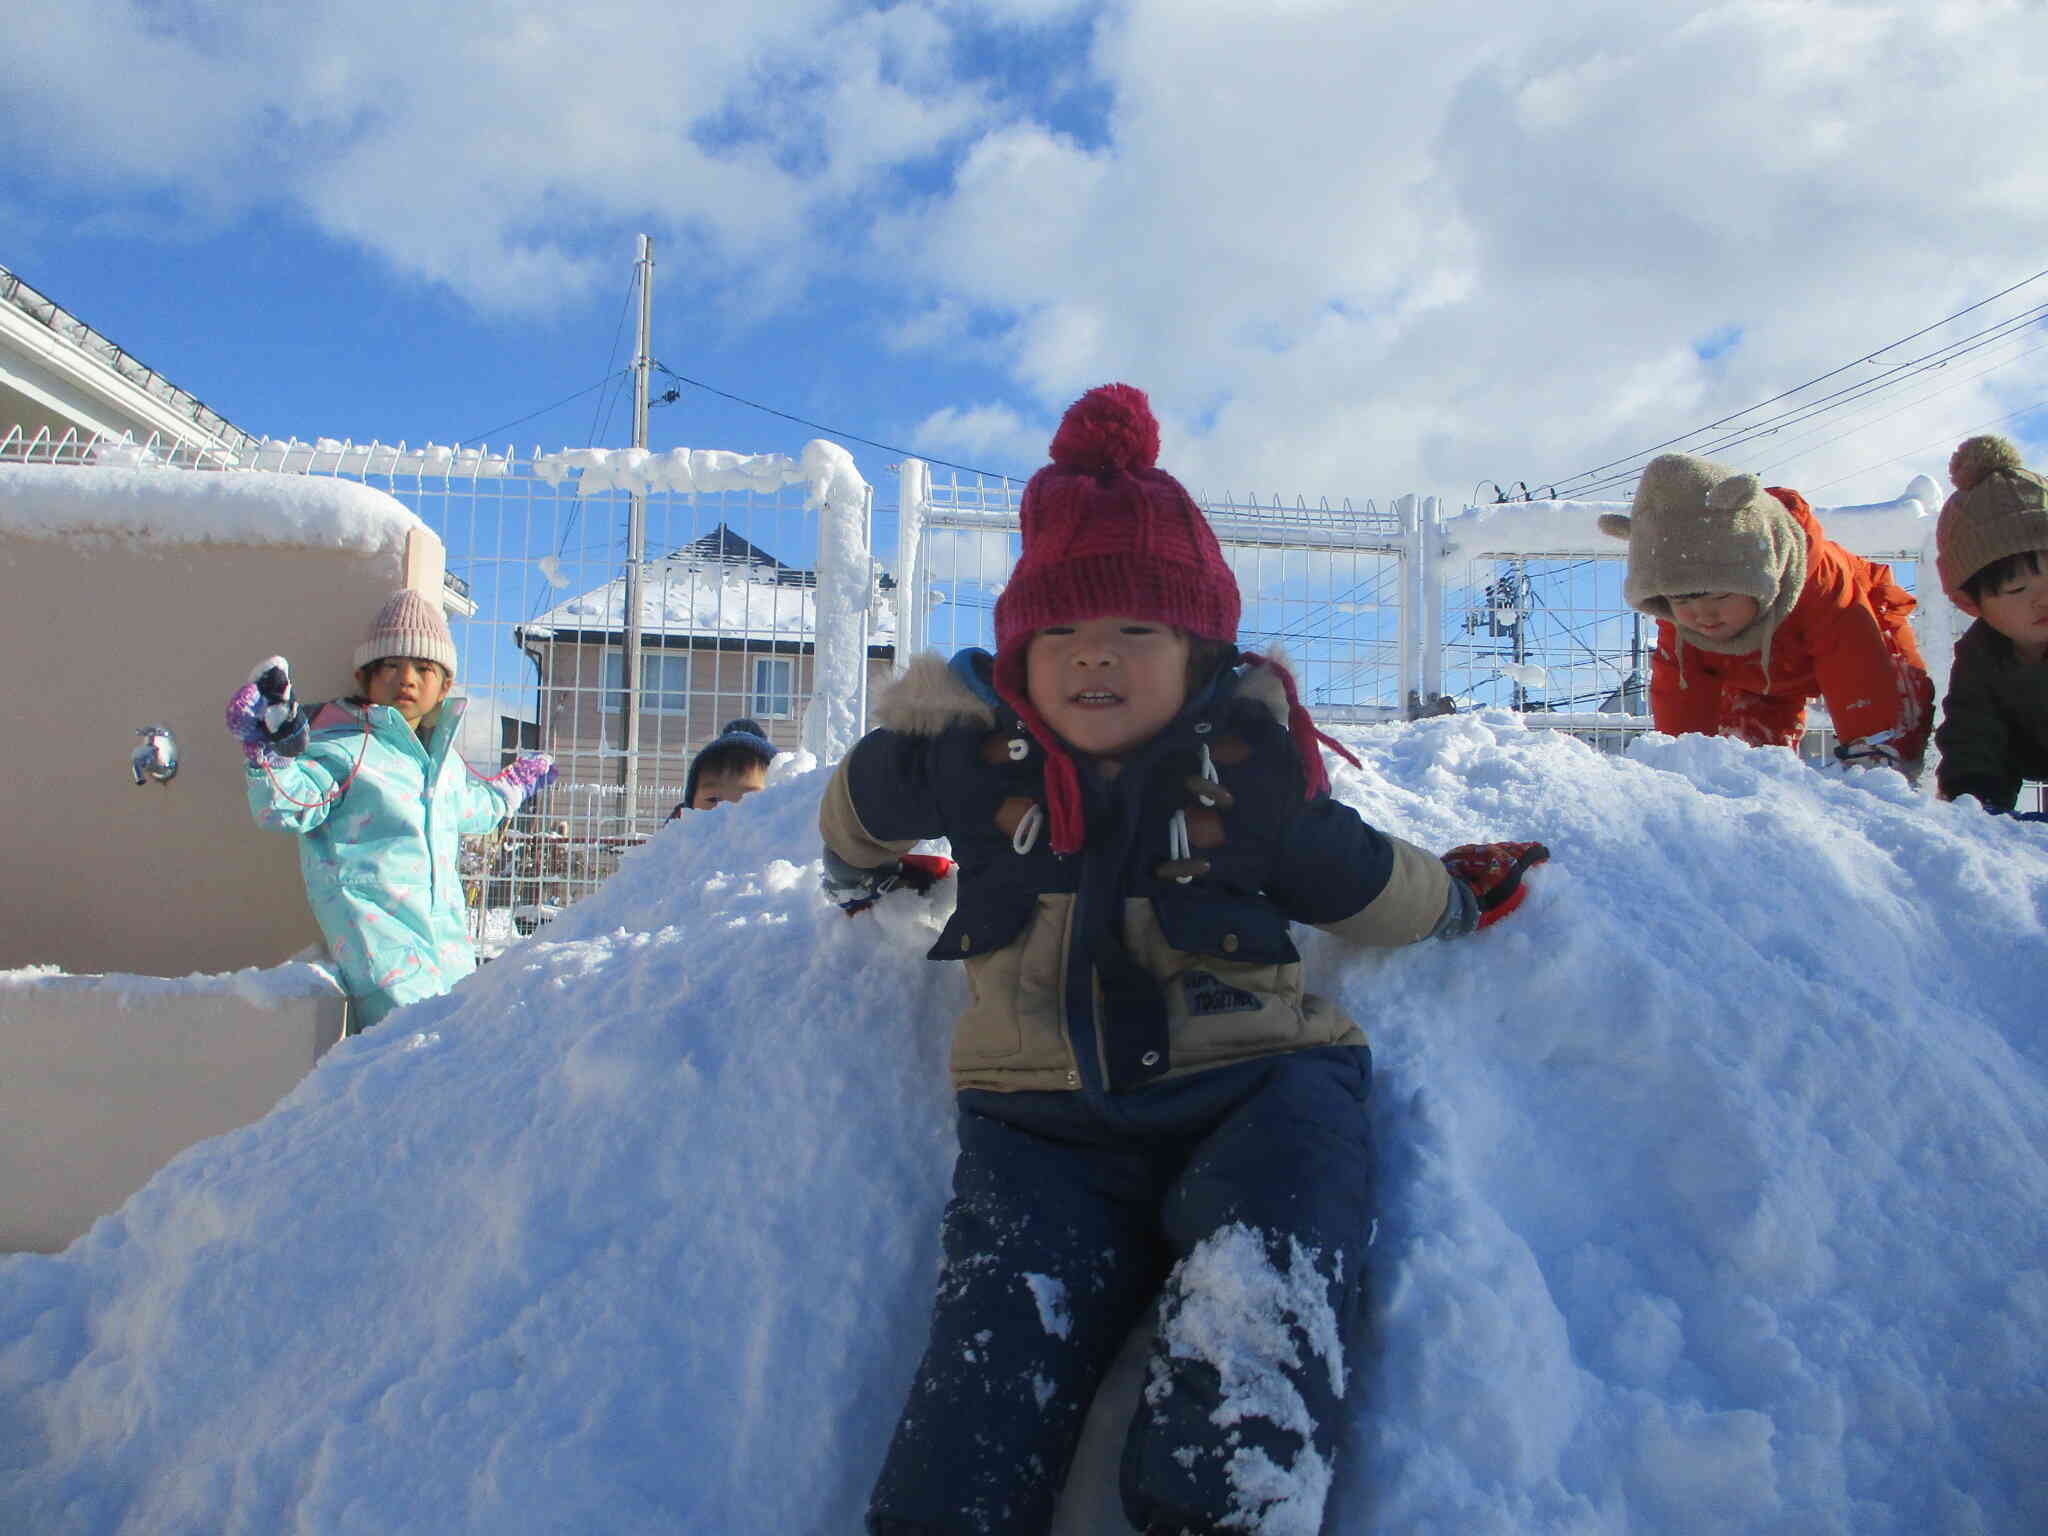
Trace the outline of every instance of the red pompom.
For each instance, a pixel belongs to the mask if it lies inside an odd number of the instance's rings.
[[[1128,384],[1114,383],[1092,389],[1070,406],[1050,444],[1049,457],[1058,467],[1092,473],[1114,470],[1150,469],[1156,465],[1159,451],[1159,429],[1144,392]]]

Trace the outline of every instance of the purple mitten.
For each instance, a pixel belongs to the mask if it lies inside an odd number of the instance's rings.
[[[271,745],[261,719],[264,705],[256,683],[251,682],[242,686],[229,700],[226,711],[226,726],[240,743],[250,767],[281,766],[282,760]]]
[[[518,791],[522,801],[531,797],[555,782],[558,774],[550,755],[541,753],[522,756],[494,777],[494,782]]]
[[[282,760],[302,754],[309,738],[309,723],[293,697],[288,665],[284,658],[273,656],[258,664],[246,684],[231,697],[226,710],[226,726],[241,743],[250,766],[279,766]]]

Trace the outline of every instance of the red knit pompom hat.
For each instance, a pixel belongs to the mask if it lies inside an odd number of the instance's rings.
[[[1068,409],[1049,447],[1052,462],[1035,474],[1025,489],[1020,510],[1022,554],[995,606],[999,688],[1007,682],[1021,696],[1024,684],[1024,644],[1038,628],[1121,614],[1175,627],[1196,636],[1234,644],[1240,612],[1239,590],[1211,528],[1179,481],[1156,467],[1160,432],[1143,391],[1117,382],[1092,389]]]
[[[1031,635],[1048,626],[1116,615],[1166,625],[1201,638],[1235,645],[1241,608],[1239,589],[1211,527],[1179,481],[1156,466],[1160,431],[1142,390],[1115,382],[1090,390],[1068,409],[1049,447],[1052,462],[1032,476],[1021,501],[1021,556],[995,606],[995,687],[1047,754],[1046,780],[1050,843],[1056,853],[1074,852],[1083,842],[1079,787],[1072,758],[1027,697],[1027,654]],[[1327,786],[1313,732],[1285,669],[1277,666],[1312,786]]]

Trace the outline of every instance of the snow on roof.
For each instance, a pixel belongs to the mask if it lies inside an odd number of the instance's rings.
[[[91,466],[0,465],[0,532],[38,538],[98,540],[143,537],[166,544],[280,545],[378,552],[402,548],[410,531],[426,524],[387,493],[352,481],[256,471],[207,472],[102,463]]]
[[[790,567],[721,523],[705,536],[664,557],[646,562],[641,579],[641,624],[644,635],[717,636],[751,640],[811,640],[817,629],[816,574]],[[538,638],[537,631],[623,631],[626,611],[625,575],[555,606],[520,628]],[[890,584],[876,595],[870,617],[870,643],[890,643],[896,632],[896,605]]]

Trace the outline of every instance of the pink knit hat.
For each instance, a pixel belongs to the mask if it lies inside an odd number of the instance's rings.
[[[393,594],[370,623],[363,642],[354,650],[354,670],[359,670],[377,661],[394,657],[413,658],[442,664],[452,681],[455,673],[457,652],[449,627],[440,607],[419,591],[408,588]]]
[[[1031,704],[1026,683],[1030,636],[1048,626],[1118,615],[1165,625],[1205,639],[1235,645],[1241,610],[1239,589],[1211,527],[1179,481],[1156,466],[1160,433],[1145,393],[1128,384],[1112,383],[1091,390],[1069,407],[1049,447],[1052,462],[1033,475],[1021,499],[1021,556],[995,606],[995,687],[1047,754],[1046,780],[1050,843],[1055,852],[1070,853],[1082,846],[1079,780],[1067,749]],[[1312,796],[1328,786],[1314,731],[1285,668],[1272,664],[1286,691],[1292,731],[1302,751]]]

